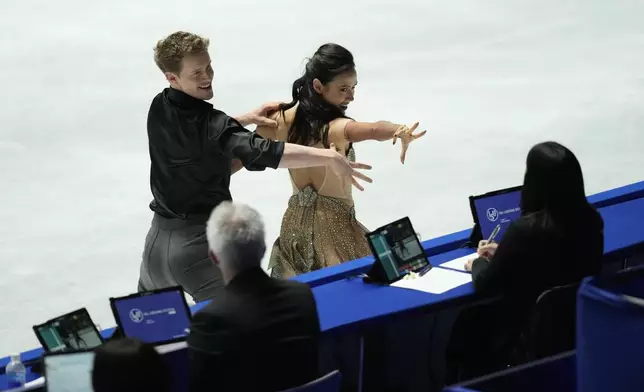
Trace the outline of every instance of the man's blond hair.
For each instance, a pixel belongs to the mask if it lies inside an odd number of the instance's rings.
[[[161,40],[158,41],[154,50],[154,61],[162,72],[169,72],[177,74],[181,71],[181,60],[188,55],[202,53],[208,51],[209,43],[209,39],[200,36],[192,33],[182,31],[178,31]]]

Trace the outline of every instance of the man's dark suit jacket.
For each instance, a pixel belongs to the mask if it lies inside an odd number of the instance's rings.
[[[275,392],[310,382],[318,377],[318,342],[320,327],[316,304],[311,290],[307,285],[292,281],[270,278],[260,267],[247,270],[236,276],[225,288],[224,293],[194,315],[188,340],[190,363],[190,391],[242,391],[247,392],[260,391]]]

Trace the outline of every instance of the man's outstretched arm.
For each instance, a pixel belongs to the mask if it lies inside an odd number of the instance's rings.
[[[226,116],[211,119],[210,129],[211,127],[210,138],[218,142],[221,150],[242,162],[245,168],[250,171],[261,171],[268,167],[273,169],[280,168],[300,168],[318,166],[327,166],[337,175],[341,177],[351,177],[352,183],[360,190],[365,189],[357,182],[357,178],[370,183],[371,179],[356,169],[372,169],[369,165],[351,162],[343,155],[339,154],[332,143],[330,149],[323,149],[278,141],[267,140],[256,133],[239,126],[238,121]]]
[[[373,180],[356,169],[371,169],[371,166],[365,164],[350,162],[345,156],[338,153],[333,143],[329,149],[324,149],[277,141],[271,141],[249,131],[232,131],[224,137],[225,150],[229,151],[241,161],[247,170],[263,170],[267,167],[274,168],[300,168],[320,166],[327,166],[337,175],[341,177],[351,177],[353,185],[362,191],[364,189],[357,180],[358,179],[371,183]]]

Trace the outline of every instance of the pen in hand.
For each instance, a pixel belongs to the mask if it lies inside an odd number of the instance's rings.
[[[501,224],[498,224],[494,229],[489,237],[487,241],[481,241],[481,244],[479,244],[479,248],[477,252],[480,256],[486,258],[486,259],[490,259],[491,255],[487,252],[483,253],[481,253],[481,248],[490,244],[493,243],[493,242],[495,238],[498,234],[501,228]]]
[[[494,229],[489,238],[488,239],[486,244],[489,244],[493,242],[495,238],[498,234],[499,233],[501,228],[501,224],[498,224]]]

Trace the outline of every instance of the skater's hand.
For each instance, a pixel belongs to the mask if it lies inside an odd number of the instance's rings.
[[[404,164],[407,150],[411,142],[425,135],[426,131],[421,132],[413,135],[413,133],[420,123],[416,122],[410,128],[405,125],[401,125],[394,134],[393,141],[393,145],[395,145],[398,138],[401,139],[402,146],[400,159],[402,164]]]
[[[270,118],[270,115],[274,113],[279,110],[280,102],[267,102],[260,107],[246,114],[239,116],[234,118],[244,126],[252,124],[259,126],[277,127],[278,124],[276,120]]]
[[[333,159],[329,166],[332,171],[337,175],[341,177],[351,176],[352,184],[361,191],[365,190],[357,180],[359,179],[372,184],[372,179],[355,169],[371,170],[371,166],[363,163],[352,162],[337,151],[334,144],[332,143],[329,149],[335,154]]]

